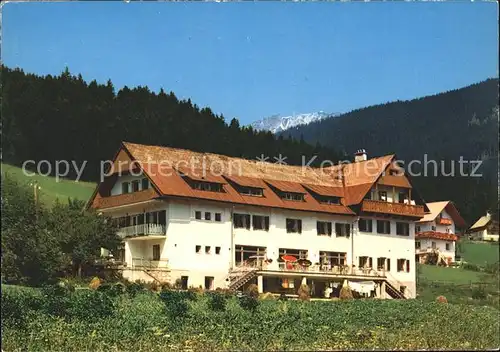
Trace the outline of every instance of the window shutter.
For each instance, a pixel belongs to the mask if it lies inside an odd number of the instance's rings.
[[[410,272],[410,261],[408,260],[406,260],[406,272]]]
[[[390,271],[391,269],[391,265],[390,258],[387,258],[387,269],[385,270]]]
[[[330,235],[331,237],[332,233],[332,223],[330,222],[328,222],[328,235]]]
[[[245,215],[246,217],[246,228],[249,229],[250,229],[250,215],[249,214]]]
[[[166,225],[166,210],[164,211],[160,211],[159,214],[159,224],[164,225]]]
[[[369,267],[372,268],[373,266],[373,258],[371,257],[369,257]]]
[[[298,233],[301,233],[302,231],[302,222],[301,220],[297,220],[298,224]]]
[[[268,231],[269,231],[269,224],[270,220],[269,216],[266,216],[264,217],[265,221],[265,230]]]
[[[350,224],[345,224],[346,236],[346,237],[350,237]]]

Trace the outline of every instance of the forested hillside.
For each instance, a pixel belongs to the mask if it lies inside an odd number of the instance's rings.
[[[83,180],[98,181],[99,162],[113,157],[121,141],[176,147],[254,159],[262,154],[272,159],[280,153],[287,157],[286,162],[300,164],[302,155],[319,155],[321,159],[338,160],[340,156],[331,149],[308,145],[301,141],[276,138],[269,132],[257,132],[247,127],[240,127],[238,120],[234,118],[227,124],[223,116],[214,114],[209,108],[200,108],[188,100],[180,100],[171,92],[152,92],[146,87],[124,88],[116,92],[111,81],[106,84],[86,83],[81,75],[73,76],[67,69],[58,76],[39,76],[25,73],[21,70],[2,67],[2,106],[3,162],[19,165],[26,160],[47,160],[53,162],[57,160],[75,160],[80,166],[83,161],[87,161]]]
[[[470,222],[485,212],[487,208],[498,209],[498,162],[498,79],[491,79],[460,89],[408,101],[399,101],[358,109],[342,115],[285,131],[287,136],[303,137],[306,142],[314,143],[318,142],[326,146],[334,146],[340,151],[350,154],[361,148],[367,149],[369,157],[373,156],[394,153],[407,164],[412,160],[424,161],[424,154],[427,154],[427,160],[437,160],[439,167],[442,160],[446,164],[445,173],[451,173],[451,162],[455,160],[455,176],[434,176],[434,172],[429,172],[427,176],[421,176],[414,178],[415,183],[427,201],[451,199],[457,203],[463,215]],[[457,176],[459,169],[458,162],[461,156],[466,160],[484,160],[483,165],[479,171],[484,177]],[[414,169],[420,171],[417,163]]]

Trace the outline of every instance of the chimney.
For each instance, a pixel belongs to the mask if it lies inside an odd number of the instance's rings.
[[[354,162],[366,161],[367,159],[367,157],[366,150],[362,149],[359,149],[355,154]]]

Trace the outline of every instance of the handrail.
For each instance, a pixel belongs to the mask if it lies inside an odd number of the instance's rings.
[[[162,224],[145,223],[147,224],[141,224],[124,227],[122,227],[117,230],[117,234],[122,238],[131,236],[144,235],[166,235],[166,226]]]
[[[137,258],[132,258],[132,268],[151,269],[164,268],[168,268],[168,259],[162,259],[156,260],[148,258],[136,257]]]
[[[387,274],[386,275],[387,280],[392,286],[397,287],[392,283],[395,282],[398,286],[399,289],[401,285],[402,286],[405,286],[405,292],[401,294],[406,298],[411,297],[413,297],[413,292],[409,287],[405,285],[394,277],[392,274],[389,273]]]

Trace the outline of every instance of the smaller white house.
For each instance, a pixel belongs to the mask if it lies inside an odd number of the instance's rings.
[[[421,220],[416,223],[415,246],[416,261],[426,264],[429,254],[434,253],[438,253],[438,261],[447,265],[455,261],[455,255],[456,241],[458,240],[457,229],[465,227],[465,222],[454,205],[451,201],[442,201],[438,202],[426,203],[430,211]]]
[[[492,220],[491,213],[487,212],[487,214],[478,219],[471,227],[468,231],[469,238],[473,240],[495,241],[499,241],[499,230],[498,221]]]

